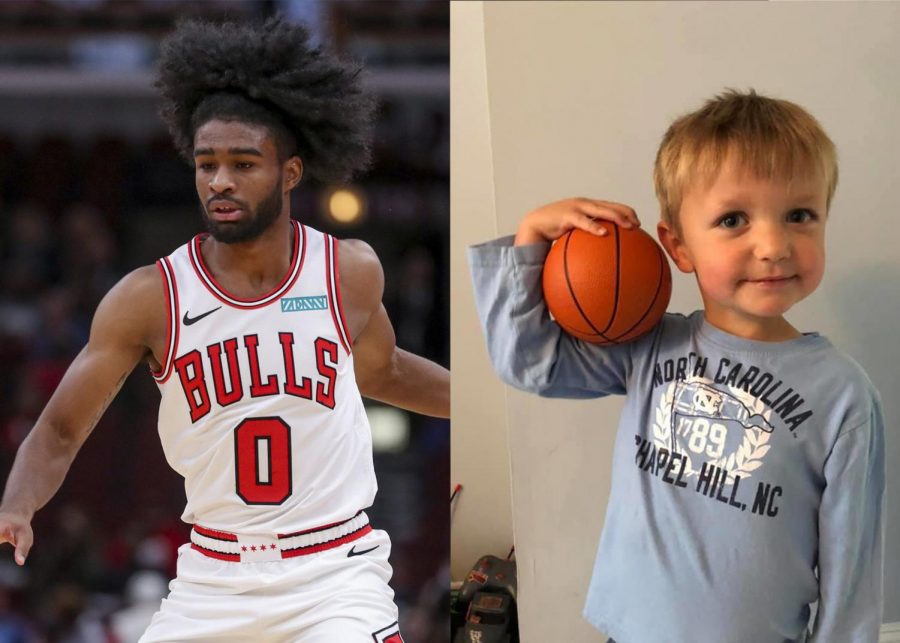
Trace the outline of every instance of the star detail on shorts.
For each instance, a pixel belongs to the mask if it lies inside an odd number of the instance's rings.
[[[251,545],[251,551],[254,552],[258,549],[257,548],[254,544],[252,547]]]
[[[270,549],[272,550],[274,550],[276,549],[276,545],[274,543],[270,545]]]
[[[242,546],[242,551],[245,552],[248,550],[247,546]]]

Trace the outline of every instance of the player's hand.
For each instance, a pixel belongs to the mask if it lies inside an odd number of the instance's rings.
[[[19,515],[6,512],[0,512],[0,544],[9,542],[15,549],[14,555],[16,563],[20,566],[24,564],[33,543],[33,532],[29,520]]]
[[[539,207],[526,215],[520,224],[515,240],[516,246],[553,241],[574,228],[578,228],[603,237],[607,233],[604,227],[599,224],[597,220],[607,220],[626,228],[640,227],[640,222],[634,210],[626,204],[585,198],[573,198],[559,201]]]

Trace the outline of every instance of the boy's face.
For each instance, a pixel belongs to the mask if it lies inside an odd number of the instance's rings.
[[[769,341],[778,341],[799,335],[782,316],[785,312],[816,289],[824,273],[824,239],[827,195],[825,183],[818,178],[796,179],[789,192],[786,184],[759,179],[744,173],[729,159],[709,189],[699,186],[687,191],[680,208],[680,235],[672,225],[659,223],[659,237],[680,270],[696,274],[708,323],[738,336]]]

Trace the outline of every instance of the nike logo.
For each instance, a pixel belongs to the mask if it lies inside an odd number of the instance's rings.
[[[221,306],[216,308],[208,311],[193,318],[189,317],[188,311],[186,311],[183,317],[183,321],[184,325],[188,326],[193,324],[201,320],[211,314],[215,312],[221,308]]]
[[[372,551],[378,548],[379,545],[372,547],[373,548],[357,551],[355,551],[355,546],[351,547],[351,551],[348,551],[347,557],[358,556]]]

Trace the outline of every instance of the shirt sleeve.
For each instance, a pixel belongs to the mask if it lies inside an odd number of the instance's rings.
[[[630,345],[603,347],[582,341],[565,333],[551,320],[543,298],[541,279],[544,260],[551,244],[541,244],[513,247],[513,237],[505,237],[494,241],[470,247],[468,257],[474,285],[476,305],[493,366],[501,379],[511,386],[547,397],[594,398],[612,394],[623,394],[631,366]]]
[[[819,604],[810,643],[874,643],[878,641],[883,609],[883,495],[885,486],[883,420],[880,403],[876,392],[872,403],[868,421],[843,433],[838,437],[825,465],[826,484],[819,512]]]

